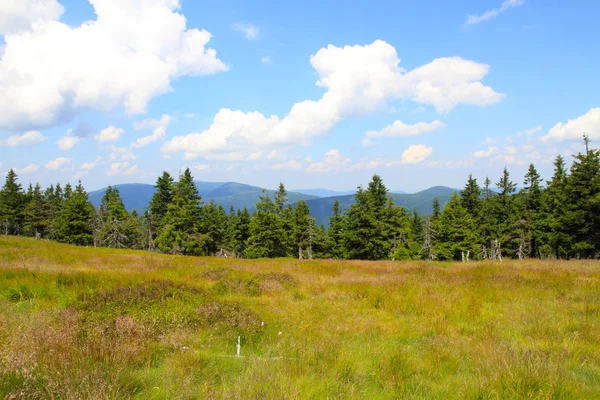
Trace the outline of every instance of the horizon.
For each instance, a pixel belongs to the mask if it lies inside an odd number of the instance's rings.
[[[81,179],[88,192],[131,182],[153,185],[163,170],[175,177],[188,166],[196,180],[207,182],[235,182],[272,189],[281,181],[289,188],[353,191],[377,173],[393,191],[416,193],[438,185],[461,189],[471,173],[481,184],[487,175],[495,184],[506,165],[514,182],[521,186],[528,164],[533,162],[545,181],[551,178],[555,156],[562,155],[569,166],[573,155],[583,150],[582,134],[588,134],[595,149],[600,144],[600,80],[595,76],[600,54],[592,51],[600,30],[593,17],[600,12],[600,3],[554,4],[523,0],[464,1],[452,4],[439,0],[429,0],[416,4],[350,3],[341,11],[335,2],[314,3],[247,3],[237,0],[209,3],[173,0],[26,0],[0,8],[0,99],[4,112],[0,119],[0,175],[14,168],[21,183],[63,184]]]

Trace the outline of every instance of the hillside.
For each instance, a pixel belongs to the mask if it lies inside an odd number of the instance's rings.
[[[429,215],[432,211],[432,204],[434,197],[438,198],[442,207],[449,201],[452,195],[456,190],[448,187],[440,186],[436,186],[420,192],[409,194],[399,194],[391,193],[396,205],[404,206],[410,213],[415,207],[420,215]],[[315,218],[319,225],[323,224],[327,226],[329,218],[332,214],[332,208],[335,201],[338,200],[342,209],[348,209],[354,202],[354,195],[346,195],[344,196],[337,196],[307,200],[311,213]]]
[[[600,399],[600,333],[599,314],[600,270],[597,261],[526,261],[451,263],[270,259],[254,260],[170,256],[139,251],[74,246],[1,235],[0,246],[0,398],[13,399],[507,399]],[[235,355],[239,337],[240,357]]]
[[[208,202],[212,200],[215,204],[221,205],[228,211],[231,205],[236,209],[241,209],[245,207],[252,211],[262,192],[262,188],[254,186],[233,182],[210,182],[196,181],[195,183],[204,202]],[[144,211],[149,203],[155,191],[154,185],[144,184],[133,183],[113,186],[118,189],[123,200],[125,207],[130,211],[136,210],[139,214]],[[95,207],[99,207],[106,188],[89,192],[89,199]],[[317,198],[317,196],[309,195],[293,192],[289,192],[288,197],[290,202],[294,203],[300,200],[308,200]],[[272,196],[277,192],[268,189],[268,193]]]

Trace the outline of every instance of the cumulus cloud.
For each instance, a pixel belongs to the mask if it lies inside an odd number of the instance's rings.
[[[140,122],[134,123],[134,129],[138,130],[147,129],[151,129],[153,134],[139,138],[130,146],[133,148],[137,148],[146,146],[151,143],[163,138],[166,136],[166,130],[169,125],[172,121],[172,117],[166,114],[163,114],[160,119],[147,119]]]
[[[381,130],[377,131],[369,131],[366,133],[365,138],[362,143],[366,146],[372,145],[372,139],[384,137],[403,137],[416,136],[424,133],[428,133],[444,127],[445,125],[443,122],[436,120],[430,123],[420,122],[412,125],[408,125],[397,119],[393,124],[387,126]]]
[[[59,157],[47,163],[45,166],[46,169],[54,171],[59,169],[67,164],[70,164],[73,160],[73,158]]]
[[[238,32],[243,33],[248,40],[253,40],[257,38],[259,34],[259,30],[260,31],[258,27],[252,24],[241,24],[239,23],[232,26],[234,30]]]
[[[85,170],[88,171],[96,167],[97,164],[103,160],[103,158],[99,156],[92,162],[83,163],[80,167],[81,170]]]
[[[76,136],[72,136],[69,134],[67,134],[55,142],[58,148],[64,151],[72,149],[81,139],[80,137]]]
[[[22,168],[15,168],[14,171],[18,174],[27,174],[35,172],[40,168],[36,165],[34,164],[30,164]]]
[[[469,15],[466,20],[465,25],[471,25],[490,20],[496,17],[502,13],[513,7],[517,7],[522,5],[525,0],[504,0],[500,7],[489,10],[481,14],[477,15]]]
[[[1,18],[12,21],[19,16],[19,26],[30,25],[25,32],[9,27],[4,39],[6,43],[0,63],[0,129],[20,129],[30,126],[42,127],[50,126],[70,118],[81,108],[103,111],[122,106],[129,115],[145,112],[148,101],[171,90],[170,81],[184,75],[206,75],[228,70],[227,66],[218,58],[214,49],[206,47],[212,35],[205,30],[187,29],[185,16],[175,11],[180,8],[179,0],[90,0],[97,18],[74,28],[55,19],[57,15],[49,12],[31,22],[30,4],[53,3],[40,0],[29,0],[8,13],[5,8],[0,11]]]
[[[104,129],[94,136],[94,139],[100,142],[104,142],[117,141],[124,132],[123,128],[117,128],[112,125]]]
[[[109,176],[132,175],[137,173],[141,171],[136,165],[133,165],[127,161],[123,162],[119,162],[111,163],[109,170],[105,173]]]
[[[574,119],[570,119],[565,123],[559,122],[552,128],[548,132],[542,139],[544,141],[550,141],[548,140],[558,141],[582,139],[584,133],[588,134],[591,139],[600,139],[600,108],[591,108],[586,114]]]
[[[517,138],[518,137],[523,136],[532,136],[539,132],[541,132],[543,128],[542,125],[539,125],[533,128],[523,130],[516,133]]]
[[[12,147],[21,146],[32,145],[40,143],[48,139],[38,131],[29,131],[21,135],[14,135],[9,137],[5,140],[0,140],[0,146]]]
[[[483,158],[500,153],[498,147],[494,146],[488,146],[487,150],[483,150],[475,152],[473,156],[477,158]]]
[[[278,146],[308,144],[312,137],[326,133],[342,119],[351,115],[366,114],[382,109],[389,99],[408,99],[421,104],[432,104],[440,113],[446,113],[459,104],[485,106],[500,101],[504,96],[479,82],[489,72],[489,66],[457,57],[441,58],[407,72],[398,66],[399,61],[395,48],[386,42],[379,40],[368,45],[339,47],[330,45],[311,56],[310,61],[318,76],[317,85],[326,91],[319,100],[307,100],[294,104],[283,119],[275,115],[266,116],[259,112],[244,112],[223,108],[216,114],[210,127],[204,131],[174,137],[163,145],[162,151],[166,153],[184,152],[190,158],[212,154],[242,151],[262,151]]]
[[[20,33],[29,29],[35,23],[41,23],[58,20],[64,11],[64,8],[55,0],[3,0],[0,4],[0,35]]]
[[[422,145],[410,145],[408,149],[403,152],[402,157],[402,161],[407,164],[413,164],[422,162],[430,156],[432,152],[432,148],[428,146]]]
[[[332,149],[325,153],[324,161],[311,163],[307,168],[306,171],[311,172],[327,172],[333,169],[339,169],[349,164],[352,161],[348,158],[343,157],[337,149]]]
[[[262,63],[266,65],[268,65],[272,63],[272,60],[270,56],[266,56],[261,58],[261,63]]]

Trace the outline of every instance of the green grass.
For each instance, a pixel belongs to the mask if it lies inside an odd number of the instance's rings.
[[[529,261],[453,263],[266,260],[244,260],[163,256],[137,251],[74,247],[51,242],[1,236],[0,241],[0,398],[13,398],[264,399],[389,398],[466,399],[600,399],[600,264],[595,261]],[[237,337],[241,337],[243,358],[234,357]]]

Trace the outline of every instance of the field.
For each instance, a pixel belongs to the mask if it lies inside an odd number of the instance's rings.
[[[400,398],[541,399],[600,398],[600,264],[596,261],[522,261],[454,263],[267,260],[245,260],[183,257],[99,248],[83,248],[42,241],[1,236],[0,241],[0,398],[124,398],[157,399],[211,398],[253,399]],[[241,340],[241,357],[235,357],[238,335]]]

